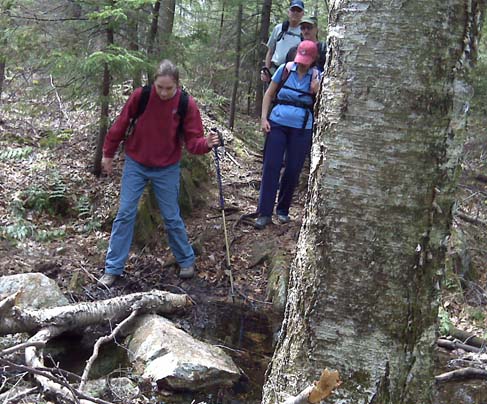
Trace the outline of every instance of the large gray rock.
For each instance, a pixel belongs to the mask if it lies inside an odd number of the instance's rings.
[[[38,309],[66,305],[70,303],[64,296],[55,282],[46,276],[40,273],[29,273],[27,274],[21,274],[6,276],[0,278],[0,301],[18,291],[22,291],[16,299],[16,306],[20,308]]]
[[[129,358],[133,364],[135,371],[144,377],[156,382],[160,389],[185,390],[196,391],[215,386],[224,387],[230,387],[240,378],[240,371],[229,356],[219,348],[197,340],[175,326],[171,321],[156,315],[145,315],[138,319],[128,345]]]

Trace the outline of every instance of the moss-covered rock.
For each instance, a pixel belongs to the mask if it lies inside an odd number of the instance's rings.
[[[139,205],[134,234],[134,245],[139,248],[150,247],[156,245],[154,244],[166,243],[166,238],[163,229],[163,223],[152,186],[149,185],[144,192]]]

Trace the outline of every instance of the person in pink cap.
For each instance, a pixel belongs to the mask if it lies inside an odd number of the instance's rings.
[[[258,229],[262,229],[272,222],[272,216],[277,194],[279,190],[276,210],[277,218],[280,223],[286,223],[290,221],[289,212],[293,194],[306,157],[310,151],[312,138],[314,96],[319,89],[318,71],[312,67],[316,60],[318,50],[314,41],[304,40],[299,44],[294,61],[281,65],[276,71],[264,96],[261,117],[262,130],[266,136],[262,177],[258,207],[258,217],[254,225]],[[281,177],[280,173],[285,154],[287,163]],[[288,76],[282,81],[283,74]],[[271,105],[274,101],[274,106],[271,112]]]

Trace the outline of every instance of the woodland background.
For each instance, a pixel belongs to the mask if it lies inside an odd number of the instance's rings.
[[[217,126],[223,129],[239,165],[228,161],[224,165],[224,185],[232,186],[228,203],[246,213],[252,212],[256,202],[260,167],[258,161],[262,138],[259,132],[258,120],[262,90],[259,74],[270,27],[284,19],[288,4],[269,0],[244,2],[233,0],[211,1],[142,0],[110,1],[1,1],[0,18],[0,165],[0,275],[42,270],[62,285],[74,301],[98,297],[86,288],[101,272],[111,223],[117,202],[118,182],[96,177],[105,133],[133,88],[145,83],[156,63],[165,57],[173,60],[182,69],[182,83],[197,100],[203,112],[206,127]],[[443,334],[453,325],[487,338],[486,286],[487,247],[485,237],[487,222],[487,106],[487,51],[484,25],[477,66],[470,74],[474,95],[470,108],[469,122],[451,246],[444,278],[444,296],[439,320]],[[233,263],[241,293],[252,302],[265,301],[265,271],[249,274],[257,255],[242,248]],[[128,289],[139,290],[153,286],[157,268],[163,266],[156,246],[143,244],[128,262],[128,279],[137,279],[145,272],[144,282]],[[197,187],[193,193],[209,193],[209,209],[193,195],[189,206],[199,210],[189,223],[191,235],[206,233],[209,215],[218,220],[218,211],[212,208],[217,199],[210,189]],[[221,271],[209,269],[223,259],[223,248],[207,248],[209,258],[202,262],[200,280],[221,286]],[[326,39],[327,1],[306,1],[307,12],[319,16],[320,40]],[[298,227],[286,233],[271,227],[263,236],[282,240],[290,261]],[[241,246],[250,245],[254,234],[245,232],[240,236]],[[245,195],[240,192],[244,183],[253,186]],[[215,231],[216,245],[221,244],[221,232]],[[299,191],[303,198],[305,185]],[[212,243],[208,237],[203,243]]]

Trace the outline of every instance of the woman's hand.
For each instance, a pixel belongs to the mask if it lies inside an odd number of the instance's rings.
[[[214,132],[210,132],[206,140],[207,142],[208,148],[211,149],[215,146],[218,146],[220,142],[218,133]]]
[[[111,175],[113,172],[113,158],[103,157],[101,162],[102,166],[102,172],[103,172],[108,175]]]
[[[320,82],[319,75],[318,75],[311,81],[310,88],[311,92],[314,94],[316,94],[318,91],[320,86]]]
[[[261,121],[261,127],[264,133],[265,134],[269,133],[271,129],[271,126],[267,118],[262,118]]]

